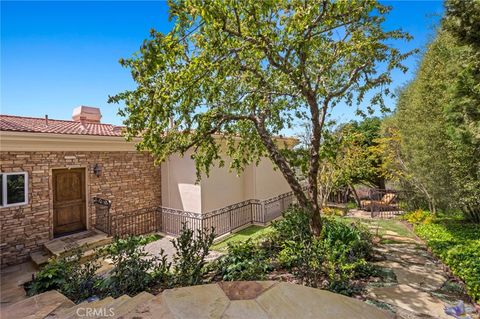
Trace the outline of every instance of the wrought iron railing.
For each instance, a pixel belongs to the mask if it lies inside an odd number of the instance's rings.
[[[390,218],[403,214],[407,208],[408,204],[408,193],[404,191],[393,190],[389,189],[370,189],[368,193],[368,199],[360,200],[361,208],[362,209],[370,212],[371,217]]]
[[[205,213],[200,213],[190,212],[172,208],[162,207],[151,209],[146,209],[119,214],[110,212],[111,202],[95,197],[94,201],[96,208],[96,220],[95,227],[109,235],[121,237],[128,235],[137,235],[160,231],[166,234],[176,236],[180,235],[183,225],[186,224],[189,228],[194,230],[201,229],[214,229],[216,237],[230,233],[243,228],[249,225],[256,224],[266,225],[273,220],[281,216],[284,211],[294,202],[294,194],[290,192],[262,201],[253,199],[244,201]]]
[[[131,235],[141,235],[156,232],[161,229],[161,217],[159,214],[159,208],[148,208],[116,216],[112,220],[111,227],[109,235],[117,237],[123,237]]]
[[[93,197],[93,201],[95,209],[95,228],[107,234],[111,234],[111,214],[110,216],[111,201],[97,197]]]

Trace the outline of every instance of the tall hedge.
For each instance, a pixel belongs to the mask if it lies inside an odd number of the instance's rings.
[[[480,6],[471,6],[467,17],[462,10],[463,2],[446,1],[447,14],[437,35],[427,48],[420,62],[415,78],[401,92],[394,117],[394,122],[400,136],[400,154],[412,183],[420,184],[424,189],[423,196],[437,208],[447,211],[460,210],[470,219],[480,223],[480,61],[479,46],[471,35],[472,29],[479,29],[480,23],[474,23],[480,16]]]

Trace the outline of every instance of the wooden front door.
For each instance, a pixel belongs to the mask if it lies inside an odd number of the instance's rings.
[[[54,235],[57,236],[84,230],[86,229],[86,216],[85,173],[85,169],[81,168],[73,169],[59,169],[53,170],[53,208],[54,230]]]

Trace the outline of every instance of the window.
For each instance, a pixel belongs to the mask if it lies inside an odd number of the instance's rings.
[[[10,206],[23,205],[28,203],[28,174],[25,172],[16,172],[14,173],[4,173],[0,174],[0,205],[5,207],[6,206]]]

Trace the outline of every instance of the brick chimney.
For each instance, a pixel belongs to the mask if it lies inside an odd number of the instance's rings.
[[[85,123],[100,123],[101,115],[100,109],[95,107],[81,106],[77,107],[73,111],[72,117],[73,121]]]

